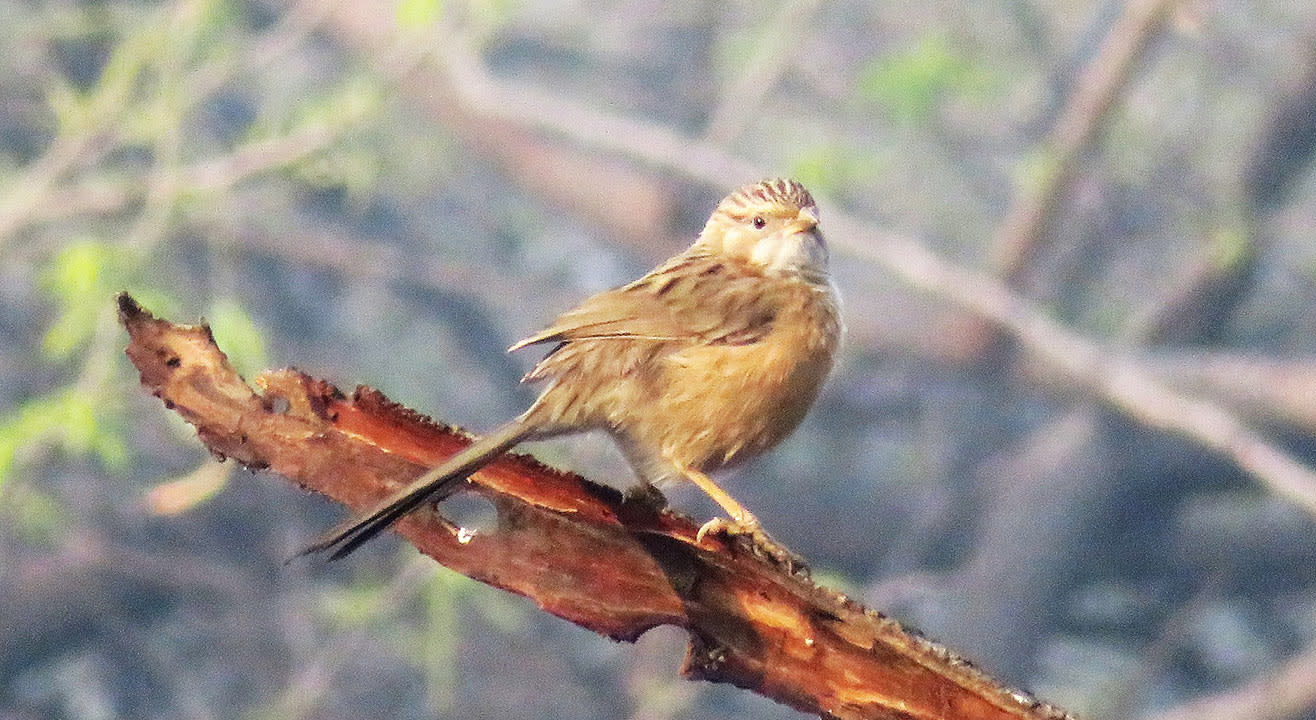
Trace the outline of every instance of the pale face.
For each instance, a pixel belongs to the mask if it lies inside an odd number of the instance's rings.
[[[710,218],[698,243],[725,254],[741,258],[773,275],[798,275],[808,279],[822,278],[827,273],[828,252],[819,230],[817,208],[808,192],[796,182],[778,179],[744,187],[725,198]]]
[[[750,260],[770,274],[785,273],[795,273],[805,275],[824,274],[827,269],[827,250],[817,226],[816,209],[804,208],[799,210],[794,218],[769,220],[763,233],[756,239],[750,252]]]

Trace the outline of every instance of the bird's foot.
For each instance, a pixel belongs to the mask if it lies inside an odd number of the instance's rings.
[[[722,517],[715,517],[702,525],[696,533],[696,543],[700,543],[708,535],[724,535],[730,537],[740,535],[747,535],[757,532],[762,532],[756,519],[751,523],[746,524]]]
[[[730,539],[739,538],[741,543],[757,556],[784,568],[789,574],[809,576],[809,567],[802,557],[792,552],[765,532],[756,518],[751,516],[738,521],[720,517],[715,517],[702,525],[696,534],[696,543],[701,542],[706,535],[722,535]]]

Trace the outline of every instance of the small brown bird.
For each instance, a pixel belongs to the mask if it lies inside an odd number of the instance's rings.
[[[809,191],[793,180],[773,179],[740,188],[721,201],[692,246],[628,285],[595,295],[559,317],[550,327],[513,345],[511,350],[542,343],[555,344],[523,380],[548,384],[531,408],[368,510],[330,531],[305,552],[333,550],[332,558],[343,557],[413,509],[451,494],[465,479],[522,441],[596,430],[610,433],[641,480],[643,489],[681,479],[692,481],[727,511],[733,522],[714,518],[699,531],[761,534],[757,519],[705,474],[758,456],[788,435],[804,417],[832,366],[842,330],[836,293],[828,278],[828,251],[818,228],[818,209]]]

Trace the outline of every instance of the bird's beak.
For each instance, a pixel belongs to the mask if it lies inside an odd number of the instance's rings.
[[[804,208],[799,211],[795,220],[788,225],[789,234],[804,233],[813,231],[819,223],[819,219],[815,211],[810,208]]]

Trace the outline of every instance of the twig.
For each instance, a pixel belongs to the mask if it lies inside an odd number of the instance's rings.
[[[1132,65],[1178,0],[1131,0],[1107,35],[1097,55],[1088,65],[1043,148],[1046,172],[1017,195],[995,235],[993,246],[993,266],[997,274],[1011,284],[1026,267],[1040,240],[1056,202],[1068,186],[1080,154],[1090,145],[1110,107],[1124,87]]]
[[[199,161],[177,169],[169,184],[171,198],[180,194],[224,191],[251,177],[290,165],[329,146],[354,126],[359,114],[335,118],[335,123],[308,125],[283,136],[252,141],[227,154]],[[116,212],[151,191],[149,186],[137,178],[132,180],[92,180],[70,187],[50,191],[47,202],[28,219],[49,221],[80,214]]]
[[[99,157],[105,151],[105,142],[97,146],[97,141],[102,139],[103,128],[99,124],[57,136],[40,158],[28,166],[0,195],[0,249],[27,220],[30,215],[43,206],[51,187],[78,161],[88,161],[88,155]],[[114,114],[108,111],[99,116],[109,119]]]
[[[148,193],[165,191],[161,186],[153,190],[135,174],[132,180],[83,180],[70,188],[55,185],[75,164],[92,165],[113,146],[108,128],[129,98],[103,89],[90,103],[88,124],[76,131],[56,137],[45,153],[25,170],[0,199],[0,248],[13,233],[32,222],[50,221],[85,213],[106,213],[116,211]],[[302,0],[286,12],[277,25],[253,41],[246,49],[198,67],[177,83],[185,91],[176,106],[181,113],[197,104],[238,72],[274,62],[310,32],[324,17],[329,6],[326,0]],[[250,175],[294,161],[333,140],[322,136],[326,127],[307,128],[286,137],[253,142],[226,156],[171,170],[169,202],[181,191],[222,189]],[[185,3],[177,7],[166,22],[177,22],[195,7]],[[339,121],[334,127],[340,131],[350,124]]]
[[[1138,422],[1188,437],[1202,446],[1223,455],[1279,495],[1316,515],[1316,472],[1267,441],[1234,414],[1212,402],[1173,390],[1155,380],[1132,356],[1112,352],[1046,316],[1014,292],[986,274],[952,266],[913,240],[887,235],[878,242],[852,246],[851,250],[892,270],[911,285],[939,295],[1008,331],[1033,355]],[[875,232],[852,219],[831,214],[827,224],[852,238]]]
[[[654,167],[670,170],[720,188],[733,179],[755,180],[766,175],[759,167],[728,153],[718,144],[687,139],[662,126],[606,112],[543,90],[539,85],[493,78],[467,40],[459,33],[444,35],[435,50],[447,89],[466,112],[480,117],[501,119],[528,128],[564,138],[584,147],[613,152]]]
[[[1256,423],[1263,425],[1278,423],[1290,424],[1308,433],[1316,433],[1316,405],[1311,399],[1316,397],[1316,358],[1279,358],[1225,352],[1159,351],[1139,358],[1139,365],[1159,379],[1161,383],[1187,393],[1206,394],[1227,404]]]
[[[705,130],[704,139],[713,143],[727,143],[733,140],[757,114],[763,101],[776,86],[803,45],[800,38],[812,25],[811,19],[822,0],[788,0],[785,4],[771,19],[767,27],[755,29],[755,52],[745,63],[738,76],[716,95],[722,100],[713,108]]]

